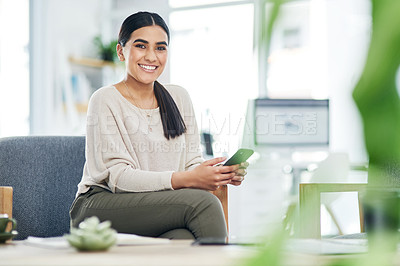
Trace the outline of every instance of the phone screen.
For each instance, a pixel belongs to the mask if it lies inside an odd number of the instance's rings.
[[[239,149],[234,155],[225,162],[224,166],[239,164],[246,161],[254,152],[253,150],[249,149]]]

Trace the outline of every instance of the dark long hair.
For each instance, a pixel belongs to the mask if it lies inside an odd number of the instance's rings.
[[[181,135],[186,132],[186,127],[184,121],[174,100],[167,90],[158,81],[154,81],[154,93],[159,107],[161,119],[163,126],[164,135],[167,139],[174,138]],[[134,31],[143,27],[157,25],[161,27],[167,34],[169,43],[170,39],[170,33],[167,25],[163,19],[156,13],[144,12],[137,12],[126,18],[122,24],[119,34],[118,41],[119,44],[124,47]]]

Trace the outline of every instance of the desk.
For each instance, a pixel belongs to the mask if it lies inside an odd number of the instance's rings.
[[[174,240],[169,244],[153,245],[131,246],[115,246],[104,252],[77,252],[73,248],[61,249],[51,249],[28,245],[19,240],[5,245],[0,245],[0,265],[19,265],[23,266],[36,265],[44,266],[49,265],[55,266],[56,265],[94,265],[98,266],[107,265],[152,265],[156,266],[165,265],[183,266],[198,265],[232,265],[239,258],[244,258],[248,253],[248,249],[235,246],[191,246],[191,241],[185,240]]]
[[[51,249],[32,246],[28,246],[21,241],[17,241],[4,245],[0,245],[0,265],[19,265],[23,266],[38,265],[43,266],[50,265],[54,266],[61,265],[94,265],[98,266],[107,265],[150,265],[158,266],[162,265],[185,266],[197,265],[201,266],[210,265],[215,266],[224,265],[245,265],[246,258],[252,257],[257,254],[257,247],[229,246],[191,246],[191,241],[185,240],[172,240],[171,244],[138,246],[117,246],[112,248],[106,252],[78,252],[71,248],[61,249]],[[333,260],[340,258],[349,258],[347,259],[359,258],[366,254],[350,255],[317,255],[303,254],[290,252],[282,255],[282,265],[293,266],[301,266],[326,265]]]

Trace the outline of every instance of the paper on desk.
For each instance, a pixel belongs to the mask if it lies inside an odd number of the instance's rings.
[[[315,239],[292,239],[287,242],[286,250],[290,252],[304,253],[313,254],[326,255],[347,254],[351,254],[364,253],[368,251],[368,244],[367,239],[325,239],[321,240]]]
[[[132,234],[117,233],[117,241],[116,246],[140,245],[150,245],[169,244],[171,240],[160,238],[146,237]],[[29,236],[26,240],[23,241],[25,244],[39,247],[55,249],[66,249],[70,247],[69,243],[63,236],[59,237],[49,237],[45,238]]]
[[[168,244],[170,243],[170,239],[160,238],[146,237],[133,234],[129,234],[119,233],[117,235],[117,244],[118,246],[127,245],[141,245],[164,244]]]

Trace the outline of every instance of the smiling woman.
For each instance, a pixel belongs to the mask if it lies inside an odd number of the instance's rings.
[[[147,85],[150,84],[151,86],[153,81],[160,76],[164,69],[167,59],[167,35],[163,29],[159,26],[147,26],[133,32],[129,41],[125,43],[121,42],[117,45],[118,56],[121,61],[125,61],[127,75],[134,77],[127,82],[131,82],[142,83]]]
[[[168,56],[169,30],[162,18],[155,13],[139,12],[128,17],[121,26],[117,48],[119,60],[125,62],[125,76],[123,80],[114,85],[101,88],[94,93],[89,101],[87,132],[86,160],[83,176],[78,188],[77,197],[72,205],[70,213],[73,226],[76,226],[87,217],[95,215],[102,220],[110,220],[116,231],[156,237],[180,238],[227,237],[227,231],[221,204],[215,196],[208,192],[226,184],[240,185],[244,178],[246,165],[215,166],[226,158],[215,158],[205,162],[201,156],[198,130],[190,97],[184,89],[178,86],[160,84],[157,80],[164,70]]]
[[[116,89],[127,99],[133,104],[141,109],[152,109],[156,108],[158,103],[161,109],[160,115],[164,131],[164,135],[167,139],[181,135],[186,129],[183,121],[174,101],[169,94],[158,82],[154,82],[162,73],[166,64],[168,55],[167,50],[169,39],[169,29],[163,20],[159,16],[147,17],[145,12],[127,18],[121,28],[117,48],[117,53],[120,61],[125,61],[126,73],[125,79],[121,82],[115,85]],[[152,116],[150,112],[145,114],[151,120]],[[135,29],[128,25],[135,25],[139,28]],[[152,131],[153,127],[149,125],[149,130]],[[132,32],[124,29],[134,30]],[[157,102],[153,99],[157,98]],[[148,23],[141,23],[143,21]]]

